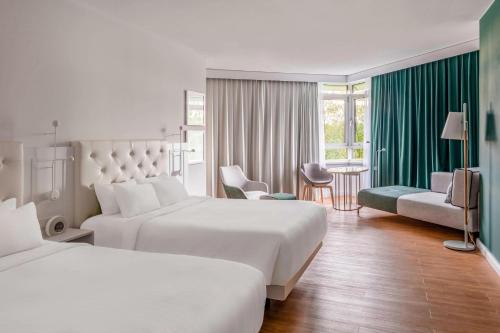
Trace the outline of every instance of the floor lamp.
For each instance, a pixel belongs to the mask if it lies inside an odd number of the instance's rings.
[[[449,249],[460,251],[471,251],[475,250],[475,245],[469,242],[469,230],[468,226],[469,208],[469,195],[468,172],[468,132],[467,109],[466,103],[463,103],[463,112],[449,112],[441,137],[442,139],[457,140],[463,141],[464,157],[464,241],[450,240],[444,241],[444,246]]]

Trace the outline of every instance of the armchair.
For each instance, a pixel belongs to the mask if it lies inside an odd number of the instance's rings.
[[[256,200],[265,195],[269,194],[268,185],[263,182],[253,181],[249,180],[238,165],[230,166],[220,167],[220,171],[221,179],[227,198],[234,199],[247,199]]]
[[[320,189],[321,200],[323,203],[323,189],[325,188],[329,189],[331,197],[332,203],[332,208],[334,205],[334,199],[333,188],[331,184],[333,180],[333,176],[319,165],[320,164],[314,163],[306,163],[302,165],[301,170],[300,170],[303,177],[304,183],[303,196],[303,200],[313,200],[313,193],[314,189]]]

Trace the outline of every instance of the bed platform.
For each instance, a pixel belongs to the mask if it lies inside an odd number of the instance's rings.
[[[286,300],[286,299],[297,283],[309,266],[314,258],[317,254],[322,246],[322,241],[309,257],[302,267],[296,272],[293,276],[284,286],[276,285],[267,285],[267,298],[270,299],[282,301]]]

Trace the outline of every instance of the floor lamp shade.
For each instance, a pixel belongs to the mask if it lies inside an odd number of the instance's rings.
[[[464,140],[464,116],[463,112],[449,112],[441,137],[442,139],[459,140]]]

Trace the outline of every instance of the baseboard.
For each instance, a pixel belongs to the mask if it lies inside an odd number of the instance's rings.
[[[477,246],[482,254],[486,259],[487,261],[496,273],[500,276],[500,264],[493,254],[489,251],[489,249],[479,240],[481,239],[477,239],[476,242]]]

